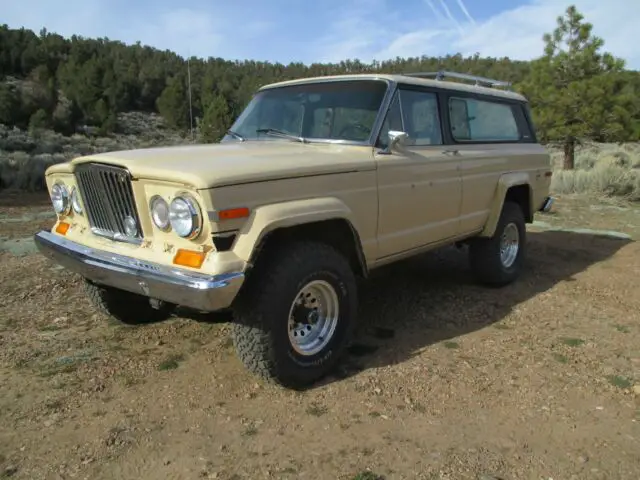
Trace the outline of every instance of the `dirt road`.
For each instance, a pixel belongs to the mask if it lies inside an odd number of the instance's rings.
[[[530,228],[527,270],[519,283],[496,291],[472,283],[463,250],[446,249],[381,270],[362,288],[361,333],[342,369],[322,384],[300,393],[265,385],[246,372],[234,355],[225,324],[214,318],[176,318],[164,323],[134,328],[117,326],[92,311],[77,278],[37,255],[26,237],[50,223],[48,202],[38,197],[0,197],[0,418],[0,478],[237,479],[290,478],[363,480],[368,479],[636,479],[640,477],[640,252],[640,208],[568,198],[558,201],[558,214],[538,218],[544,222]],[[553,226],[613,229],[629,234],[629,239],[553,230]]]

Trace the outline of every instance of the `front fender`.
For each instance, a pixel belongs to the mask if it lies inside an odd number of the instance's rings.
[[[254,251],[267,234],[277,229],[326,220],[335,219],[343,219],[348,221],[357,232],[357,227],[354,221],[352,212],[346,204],[334,197],[325,197],[285,202],[261,206],[254,209],[249,218],[239,232],[234,248],[235,253],[246,262],[250,262]]]
[[[531,177],[529,172],[513,172],[504,174],[499,178],[494,196],[491,203],[488,217],[483,230],[479,235],[481,237],[491,237],[494,233],[501,214],[507,191],[513,187],[523,185],[532,185]],[[532,199],[529,197],[529,205],[532,206]],[[528,194],[531,198],[531,187]]]

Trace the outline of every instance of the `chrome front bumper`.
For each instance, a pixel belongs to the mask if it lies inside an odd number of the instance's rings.
[[[97,284],[113,287],[156,299],[202,311],[214,311],[228,308],[237,294],[244,280],[244,274],[241,272],[218,275],[209,275],[138,260],[134,258],[87,247],[47,231],[41,231],[34,236],[36,245],[42,254],[64,267],[81,275]]]

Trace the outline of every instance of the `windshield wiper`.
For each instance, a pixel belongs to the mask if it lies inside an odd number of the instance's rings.
[[[229,130],[226,131],[227,134],[232,136],[241,141],[245,141],[246,140],[245,137],[234,131],[229,129]]]
[[[284,138],[288,138],[303,143],[307,143],[307,140],[303,137],[294,135],[277,129],[269,128],[256,129],[256,133],[263,133]]]

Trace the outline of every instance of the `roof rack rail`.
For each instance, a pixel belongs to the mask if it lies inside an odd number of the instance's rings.
[[[447,77],[474,82],[476,86],[501,87],[511,90],[512,84],[511,82],[502,81],[479,76],[448,71],[441,70],[436,72],[428,72],[406,73],[404,75],[409,76],[431,78],[438,80],[443,80]]]

